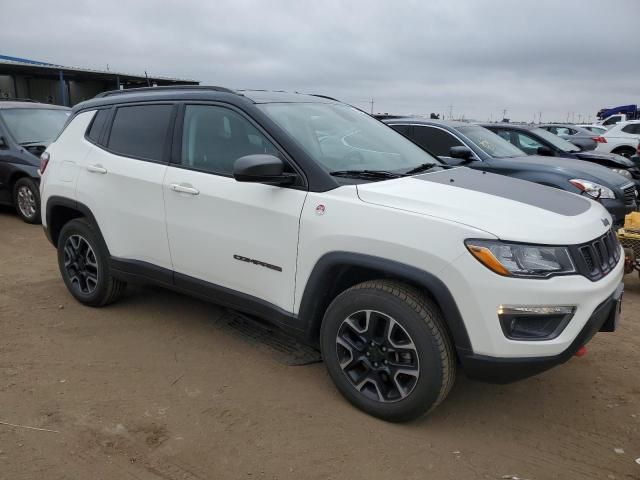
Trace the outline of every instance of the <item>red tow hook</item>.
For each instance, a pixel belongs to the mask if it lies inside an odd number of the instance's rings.
[[[587,354],[587,350],[585,346],[581,346],[575,353],[574,355],[577,357],[582,357],[586,355]]]

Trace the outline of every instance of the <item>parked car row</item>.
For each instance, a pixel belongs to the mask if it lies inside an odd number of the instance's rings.
[[[498,123],[483,126],[460,122],[432,120],[416,118],[391,118],[383,121],[428,151],[452,165],[465,165],[471,168],[526,180],[578,194],[586,194],[598,199],[611,214],[615,226],[622,226],[625,215],[637,208],[637,190],[640,183],[640,169],[628,160],[618,156],[601,155],[580,151],[577,147],[545,130],[536,127]]]
[[[320,349],[329,375],[346,399],[366,412],[390,421],[408,420],[436,407],[449,393],[459,367],[471,378],[503,383],[534,375],[570,359],[599,331],[615,331],[620,313],[624,256],[611,224],[624,210],[635,207],[635,188],[631,180],[592,162],[562,157],[530,156],[482,126],[411,119],[389,121],[391,128],[360,110],[327,97],[262,91],[235,91],[218,87],[160,87],[107,93],[75,106],[63,133],[40,155],[42,224],[57,253],[61,276],[71,295],[87,306],[100,307],[118,300],[128,283],[151,283],[203,298],[273,322]]]

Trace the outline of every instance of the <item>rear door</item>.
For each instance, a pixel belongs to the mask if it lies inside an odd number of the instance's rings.
[[[188,104],[183,107],[175,141],[181,147],[176,148],[164,182],[168,235],[175,272],[175,284],[187,288],[217,289],[234,297],[237,292],[255,297],[290,312],[293,310],[299,219],[307,193],[303,185],[286,187],[237,182],[232,175],[234,161],[245,155],[266,153],[276,155],[286,161],[286,157],[257,125],[241,112],[224,105],[200,104]]]
[[[168,103],[156,104],[147,103],[114,107],[109,113],[109,118],[95,116],[85,140],[94,143],[84,162],[77,184],[77,200],[89,207],[96,219],[112,256],[124,260],[136,260],[168,269],[172,268],[168,244],[165,219],[162,183],[166,171],[170,151],[172,124],[174,120],[176,106]],[[93,132],[91,127],[97,122],[108,123],[101,133],[97,127]]]

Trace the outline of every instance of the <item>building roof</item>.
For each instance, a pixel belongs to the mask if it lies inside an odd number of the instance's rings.
[[[30,73],[57,76],[61,70],[65,77],[81,76],[86,79],[88,77],[94,77],[97,79],[111,78],[115,80],[116,76],[120,78],[121,82],[132,81],[138,82],[155,81],[159,81],[165,83],[198,84],[198,81],[190,79],[181,79],[172,77],[156,76],[148,76],[144,74],[134,74],[105,70],[100,70],[77,67],[72,67],[34,60],[4,55],[0,54],[0,74],[13,74]]]

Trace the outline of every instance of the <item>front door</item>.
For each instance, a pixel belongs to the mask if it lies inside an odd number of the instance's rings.
[[[164,183],[168,237],[178,286],[193,287],[194,283],[233,294],[239,292],[265,301],[289,312],[293,310],[299,220],[307,192],[301,188],[237,182],[231,174],[235,160],[245,155],[264,153],[283,156],[261,131],[241,113],[226,107],[215,105],[185,105],[180,156],[168,168]]]

